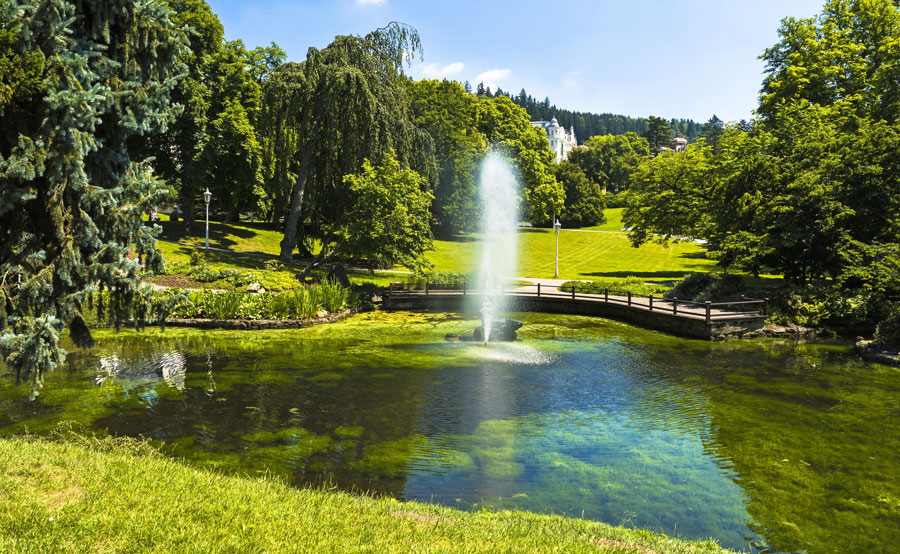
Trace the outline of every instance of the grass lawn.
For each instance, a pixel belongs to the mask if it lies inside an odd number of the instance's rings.
[[[654,244],[648,244],[636,249],[632,248],[626,235],[622,233],[590,232],[562,229],[559,239],[559,270],[561,279],[586,279],[635,276],[651,280],[668,280],[679,279],[687,273],[716,271],[714,261],[707,259],[701,246],[691,243],[674,243],[667,248]],[[550,278],[554,277],[555,247],[555,237],[552,229],[527,229],[519,233],[519,260],[517,276]],[[435,241],[435,250],[428,253],[428,258],[439,271],[458,271],[466,267],[476,267],[478,254],[478,242],[472,240],[458,241]]]
[[[430,505],[353,495],[329,490],[293,489],[275,480],[224,475],[213,471],[197,469],[155,453],[147,445],[74,437],[62,443],[32,438],[0,439],[0,552],[18,553],[149,552],[207,553],[318,552],[491,552],[639,553],[644,554],[679,553],[709,554],[726,552],[711,542],[689,542],[589,521],[519,512],[463,511]]]
[[[604,211],[604,215],[606,219],[605,223],[596,226],[586,227],[583,229],[590,230],[597,230],[606,231],[621,232],[623,227],[622,220],[622,215],[625,208],[611,208]]]
[[[605,225],[579,230],[563,229],[560,234],[560,279],[597,279],[635,276],[650,280],[673,281],[688,273],[716,271],[714,262],[705,258],[703,247],[692,243],[675,243],[666,248],[652,243],[633,249],[624,233],[607,231],[620,230],[622,209],[608,209]],[[205,257],[211,266],[234,269],[261,269],[265,259],[274,259],[279,253],[282,234],[264,224],[210,222],[210,246],[253,256],[237,256],[228,252],[206,251]],[[555,239],[552,229],[523,229],[519,236],[519,263],[515,276],[550,278],[554,276]],[[478,235],[450,240],[435,240],[435,249],[426,255],[437,271],[471,272],[477,268],[479,252]],[[180,224],[164,221],[162,239],[200,245],[204,243],[202,229],[194,236],[185,235]],[[160,246],[168,262],[187,262],[193,248],[161,241]],[[391,281],[403,280],[402,276],[357,272],[350,275],[353,280],[385,284]],[[284,269],[292,274],[304,267],[298,263]]]

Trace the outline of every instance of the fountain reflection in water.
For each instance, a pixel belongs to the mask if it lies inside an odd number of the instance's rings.
[[[479,186],[482,211],[482,240],[481,261],[476,280],[478,288],[484,292],[482,304],[480,310],[484,332],[483,337],[485,344],[490,338],[492,325],[505,310],[505,300],[502,289],[504,281],[512,277],[517,265],[518,183],[508,161],[500,154],[491,150],[483,159]]]

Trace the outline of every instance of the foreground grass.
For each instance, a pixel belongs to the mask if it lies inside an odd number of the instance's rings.
[[[32,553],[99,552],[447,552],[498,552],[715,553],[726,552],[711,542],[689,542],[582,520],[517,512],[469,512],[417,503],[406,503],[324,490],[297,490],[270,479],[236,477],[194,468],[159,455],[145,445],[77,437],[61,443],[32,438],[0,439],[0,552]]]

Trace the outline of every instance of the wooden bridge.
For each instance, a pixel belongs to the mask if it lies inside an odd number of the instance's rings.
[[[696,338],[715,339],[738,337],[762,327],[767,316],[768,300],[745,298],[728,302],[699,302],[654,296],[639,296],[627,291],[604,289],[602,293],[584,293],[536,284],[512,287],[501,291],[511,311],[528,311],[598,316],[621,320],[648,328]],[[394,283],[384,298],[383,308],[395,310],[406,309],[436,309],[460,311],[473,310],[480,304],[479,300],[487,291],[469,289],[464,285],[427,284],[423,286]]]

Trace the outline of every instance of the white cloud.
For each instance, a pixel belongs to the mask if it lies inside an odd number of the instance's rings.
[[[474,84],[483,83],[485,87],[490,87],[494,92],[502,80],[510,74],[511,70],[509,69],[492,69],[478,74],[475,78]]]
[[[386,0],[356,0],[357,5],[373,5],[382,4],[386,3]]]
[[[428,79],[439,79],[454,75],[462,71],[465,65],[461,62],[454,62],[442,67],[438,66],[436,63],[432,63],[422,66],[420,69],[421,76]]]

